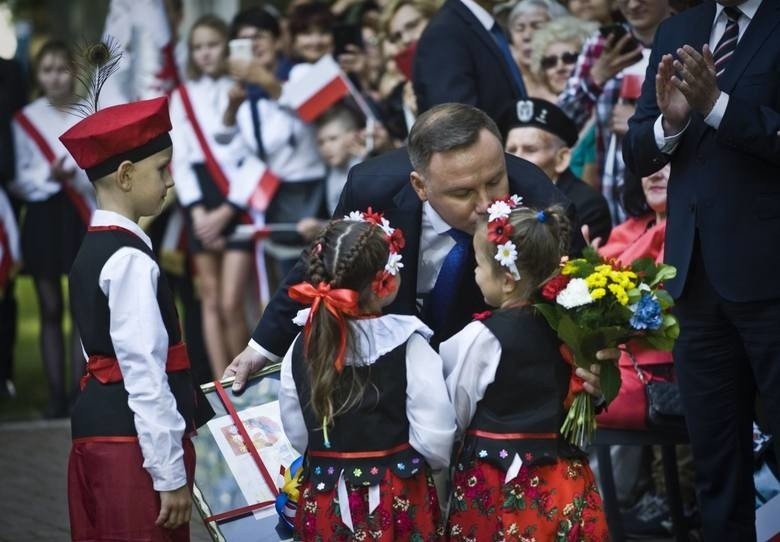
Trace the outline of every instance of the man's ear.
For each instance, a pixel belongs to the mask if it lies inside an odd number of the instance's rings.
[[[125,161],[121,162],[116,171],[116,183],[122,191],[127,192],[132,190],[133,181],[136,169],[134,163],[126,159]]]
[[[428,201],[427,191],[423,177],[416,171],[412,171],[410,175],[410,181],[413,188],[416,193],[421,201]]]
[[[556,153],[555,160],[555,167],[554,169],[557,175],[560,175],[568,169],[571,162],[571,149],[568,147],[560,147]]]

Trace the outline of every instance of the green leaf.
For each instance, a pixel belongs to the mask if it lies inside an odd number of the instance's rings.
[[[676,268],[674,266],[663,264],[661,264],[658,269],[653,280],[649,284],[650,287],[653,287],[660,283],[664,281],[675,277],[677,272]]]
[[[619,369],[616,363],[608,362],[602,362],[600,376],[602,392],[608,404],[617,396],[621,385],[621,378]]]
[[[582,338],[582,331],[580,327],[575,324],[571,317],[567,314],[563,314],[560,319],[558,329],[558,337],[571,349],[577,364],[580,365],[581,361],[584,356],[581,348]]]
[[[660,304],[661,308],[665,311],[674,306],[674,301],[670,294],[666,290],[662,289],[657,289],[654,293]]]
[[[550,304],[544,303],[538,303],[533,306],[543,315],[549,326],[555,330],[559,328],[560,313],[555,306]]]
[[[653,349],[667,352],[672,351],[673,347],[675,343],[675,339],[661,335],[648,335],[643,338],[643,342],[649,344]]]

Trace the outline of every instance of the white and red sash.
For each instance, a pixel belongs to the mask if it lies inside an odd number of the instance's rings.
[[[230,182],[214,156],[197,119],[185,85],[178,87],[183,106],[203,153],[206,167],[219,190],[227,198]],[[245,204],[264,213],[279,187],[280,179],[266,167],[260,177],[253,191]]]
[[[18,123],[36,145],[43,156],[51,164],[55,164],[57,157],[50,145],[28,117],[22,111],[18,111],[14,117]],[[61,182],[62,189],[75,208],[84,225],[89,225],[92,213],[92,207],[89,200],[68,182]]]

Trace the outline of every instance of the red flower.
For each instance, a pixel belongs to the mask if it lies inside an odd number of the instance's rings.
[[[393,293],[395,286],[395,277],[383,269],[382,271],[378,272],[372,284],[372,290],[379,298],[383,298]]]
[[[492,311],[488,310],[485,311],[472,314],[472,319],[480,321],[485,320],[491,316],[492,315]]]
[[[513,232],[513,227],[509,222],[507,217],[502,218],[498,218],[488,223],[488,240],[495,244],[503,244],[510,240],[510,237]]]
[[[567,536],[567,540],[574,542],[581,540],[580,535],[580,526],[579,522],[575,522],[577,523],[573,523],[572,527]]]
[[[554,300],[557,296],[567,285],[571,279],[571,276],[559,274],[551,279],[543,286],[541,294],[546,300]]]
[[[373,211],[372,207],[368,207],[368,208],[364,213],[364,219],[369,222],[376,224],[381,224],[381,220],[383,217],[383,213]]]
[[[401,230],[397,228],[395,228],[392,234],[388,236],[388,240],[390,252],[399,253],[405,246],[405,239]]]

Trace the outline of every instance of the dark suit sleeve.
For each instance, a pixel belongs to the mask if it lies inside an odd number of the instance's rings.
[[[605,199],[601,194],[595,193],[585,200],[578,210],[580,224],[588,224],[591,241],[592,239],[601,238],[602,244],[606,243],[612,228],[611,216],[608,205]]]
[[[472,57],[466,42],[470,38],[452,30],[442,24],[429,25],[421,38],[415,54],[413,76],[413,84],[419,111],[423,112],[438,104],[453,102],[476,105],[478,97],[474,74],[471,67]]]
[[[265,349],[282,358],[301,329],[291,321],[303,306],[289,298],[287,291],[290,286],[301,282],[306,279],[308,269],[309,251],[304,250],[295,266],[285,277],[280,287],[276,290],[252,334],[252,339]],[[352,205],[352,175],[354,168],[350,171],[338,205],[334,212],[334,217],[340,217],[346,214],[345,209],[355,209]]]
[[[780,165],[780,113],[776,110],[769,107],[756,105],[735,96],[730,96],[727,108],[716,135],[718,143],[744,153],[767,161],[775,165]]]
[[[629,121],[629,130],[624,138],[622,147],[625,164],[631,171],[640,176],[647,176],[657,171],[670,161],[671,156],[661,152],[656,143],[653,131],[653,125],[661,113],[656,101],[656,95],[655,78],[662,53],[662,44],[664,43],[666,22],[661,25],[657,31],[649,61],[641,95],[637,105],[636,111]]]

